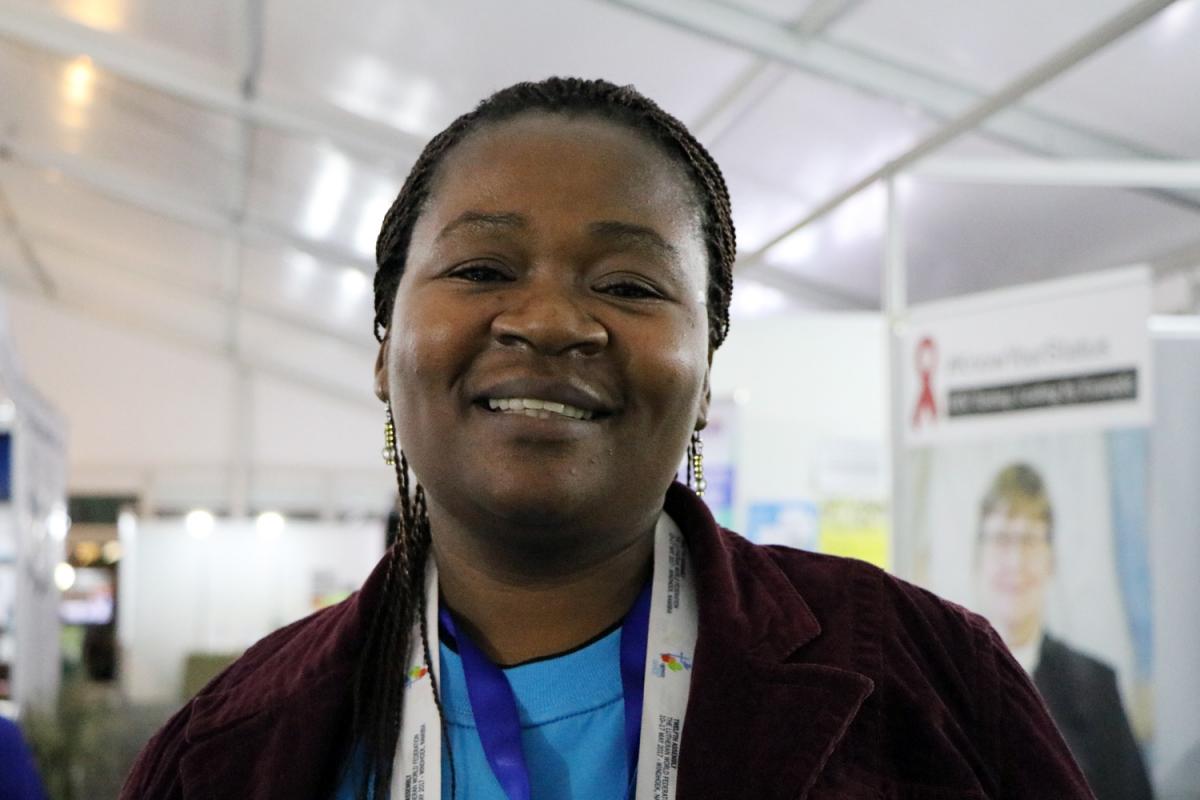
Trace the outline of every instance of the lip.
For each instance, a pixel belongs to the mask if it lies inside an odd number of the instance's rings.
[[[497,381],[474,393],[473,404],[486,406],[486,400],[509,398],[531,398],[567,404],[593,413],[598,419],[617,413],[616,404],[607,399],[603,393],[590,385],[574,379],[537,376],[525,376]]]

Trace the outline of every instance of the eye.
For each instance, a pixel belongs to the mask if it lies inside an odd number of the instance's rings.
[[[605,294],[623,299],[643,300],[648,299],[663,299],[664,295],[658,290],[647,282],[627,277],[622,277],[605,281],[597,286],[597,290]]]
[[[472,283],[485,283],[512,280],[511,276],[501,267],[495,264],[482,262],[474,262],[457,267],[448,272],[446,276]]]

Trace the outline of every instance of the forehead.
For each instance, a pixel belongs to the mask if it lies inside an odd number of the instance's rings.
[[[488,122],[466,137],[447,154],[438,168],[431,186],[430,204],[442,206],[463,206],[501,204],[527,206],[508,210],[532,210],[541,204],[567,209],[587,207],[589,213],[619,218],[670,218],[698,225],[699,215],[693,187],[685,170],[660,144],[626,124],[587,114],[571,116],[562,113],[528,112],[497,122]]]

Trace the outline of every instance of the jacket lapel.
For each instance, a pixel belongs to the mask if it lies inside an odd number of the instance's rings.
[[[229,726],[213,728],[208,708],[217,708],[222,696],[212,695],[208,705],[198,706],[187,732],[191,745],[180,763],[184,799],[237,797],[249,800],[281,799],[296,800],[327,800],[331,795],[349,741],[352,673],[337,670],[315,681],[304,695],[273,703],[262,712],[230,722]]]
[[[693,692],[684,729],[677,796],[681,798],[703,797],[780,799],[797,800],[807,796],[873,687],[872,682],[860,674],[817,665],[774,665],[749,661],[731,662],[732,669],[704,670],[704,653],[697,656]]]
[[[875,684],[861,673],[803,661],[804,647],[821,634],[820,624],[794,585],[764,550],[719,530],[705,506],[678,484],[667,495],[667,510],[686,533],[695,566],[700,618],[692,686],[681,746],[678,797],[783,798],[794,800],[806,797],[872,691]]]

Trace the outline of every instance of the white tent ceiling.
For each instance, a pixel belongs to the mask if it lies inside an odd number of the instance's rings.
[[[693,127],[722,165],[731,187],[744,265],[735,300],[735,318],[774,310],[880,307],[883,189],[876,183],[768,251],[761,248],[828,200],[1110,21],[1154,5],[1133,0],[967,3],[956,0],[431,0],[196,0],[0,0],[0,278],[13,303],[48,310],[219,359],[241,376],[295,388],[368,413],[372,357],[370,271],[378,222],[424,140],[490,91],[519,80],[567,73],[633,83]],[[911,299],[916,301],[1138,261],[1189,269],[1200,263],[1200,191],[962,186],[914,180],[905,184]],[[937,156],[1200,159],[1200,0],[1176,0],[1009,107],[937,150]],[[275,460],[290,465],[300,457],[282,452]]]

